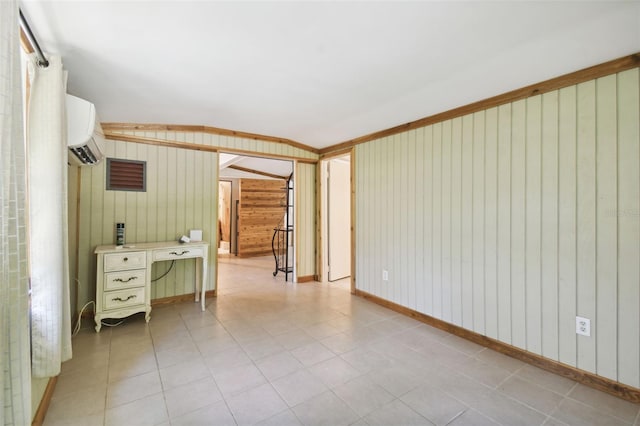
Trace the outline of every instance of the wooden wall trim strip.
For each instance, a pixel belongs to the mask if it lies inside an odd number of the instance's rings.
[[[121,134],[105,130],[105,138],[110,140],[130,142],[135,143],[184,149],[208,152],[222,152],[236,154],[242,154],[256,157],[289,160],[296,160],[303,163],[315,164],[319,160],[306,158],[281,155],[246,150],[242,150],[231,148],[212,146],[154,138]]]
[[[635,68],[640,66],[640,52],[551,79],[466,105],[417,120],[379,131],[324,148],[319,151],[321,156],[336,151],[340,151],[356,145],[419,128],[495,107],[545,93]]]
[[[168,140],[154,138],[135,136],[127,135],[105,131],[105,139],[129,142],[151,145],[169,147],[192,150],[211,152],[218,152],[218,148],[209,146],[185,142],[172,141]]]
[[[355,147],[351,147],[350,166],[350,191],[351,195],[350,200],[350,210],[351,216],[350,220],[351,224],[350,229],[351,257],[350,262],[351,266],[350,289],[352,294],[356,294],[356,248],[356,237],[355,233],[356,223],[356,163],[356,154]]]
[[[360,290],[355,289],[356,295],[379,305],[415,319],[429,325],[455,335],[537,367],[578,382],[590,387],[610,394],[634,403],[640,403],[640,389],[622,383],[555,361],[480,334],[446,322]]]
[[[186,302],[195,300],[195,293],[188,293],[179,295],[153,299],[151,301],[151,306],[154,307],[162,306]],[[95,314],[93,310],[87,310],[83,312],[82,318],[89,319],[93,321]],[[204,297],[208,298],[217,297],[217,289],[213,290],[207,290]]]
[[[151,300],[151,306],[154,307],[163,306],[185,302],[195,300],[195,293],[189,293],[185,294],[154,299]],[[208,290],[205,294],[206,299],[218,296],[216,290]]]
[[[249,139],[271,142],[275,142],[284,144],[307,151],[318,154],[319,150],[313,147],[289,139],[252,133],[213,127],[200,125],[175,125],[153,124],[125,123],[109,122],[101,123],[102,127],[105,132],[130,131],[170,131],[193,132],[198,132]]]
[[[313,275],[308,275],[306,276],[301,276],[297,277],[297,283],[304,283],[311,282],[315,281],[315,276]]]
[[[32,426],[41,426],[44,422],[57,382],[59,376],[55,376],[50,378],[45,389],[43,396],[39,404],[35,414],[32,421]]]
[[[323,154],[320,155],[320,160],[327,160],[338,157],[351,154],[352,152],[352,148],[351,146],[344,149],[336,151],[333,151]]]

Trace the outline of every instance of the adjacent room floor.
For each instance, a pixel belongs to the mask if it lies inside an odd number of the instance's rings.
[[[348,280],[335,283],[285,284],[282,274],[272,277],[272,258],[250,261],[231,257],[220,259],[220,287],[217,299],[208,299],[205,313],[193,302],[154,309],[148,326],[138,314],[116,328],[105,327],[97,335],[89,325],[74,338],[74,358],[63,365],[44,425],[251,425],[462,425],[640,425],[640,405],[629,403],[502,355],[351,295]]]

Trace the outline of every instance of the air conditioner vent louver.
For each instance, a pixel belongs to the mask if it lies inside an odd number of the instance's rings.
[[[99,163],[100,159],[96,157],[92,151],[85,146],[81,146],[83,147],[70,148],[71,152],[76,156],[81,163],[89,165],[93,165]]]

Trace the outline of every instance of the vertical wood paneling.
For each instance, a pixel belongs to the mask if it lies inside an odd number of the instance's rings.
[[[416,309],[416,286],[417,276],[416,269],[417,261],[416,257],[419,252],[417,249],[417,238],[420,228],[416,222],[417,211],[416,206],[417,202],[417,186],[420,185],[417,181],[416,164],[416,132],[415,130],[408,133],[407,150],[407,157],[408,161],[407,168],[407,175],[406,179],[407,183],[406,191],[407,207],[407,252],[406,281],[407,287],[406,292],[407,306]]]
[[[400,201],[397,205],[398,209],[398,217],[396,222],[400,238],[405,243],[400,243],[398,247],[400,253],[399,260],[399,266],[394,275],[399,278],[397,282],[400,291],[398,297],[398,302],[408,307],[408,265],[409,249],[410,243],[408,239],[408,227],[409,223],[408,216],[408,203],[410,187],[408,181],[408,171],[410,159],[408,148],[408,133],[399,134],[397,139],[400,163],[399,178],[397,187],[400,197]]]
[[[462,120],[462,172],[461,195],[462,216],[461,231],[461,276],[462,310],[462,326],[468,329],[473,329],[473,241],[473,217],[472,215],[473,207],[473,116],[465,116]]]
[[[577,340],[575,332],[575,317],[577,313],[577,249],[576,245],[577,237],[577,129],[577,92],[576,87],[572,86],[559,91],[559,139],[558,152],[559,158],[558,187],[558,305],[563,308],[558,312],[559,361],[573,366],[577,366]]]
[[[473,131],[472,144],[473,165],[472,208],[473,222],[472,226],[473,256],[472,264],[473,274],[473,330],[484,335],[486,330],[485,319],[485,246],[485,175],[485,112],[473,113]]]
[[[210,238],[216,238],[215,226],[217,211],[213,202],[217,173],[209,171],[217,165],[217,154],[205,152],[187,153],[183,150],[115,141],[108,141],[105,147],[105,156],[147,161],[147,192],[105,191],[105,163],[91,168],[83,168],[81,173],[79,265],[83,265],[79,270],[80,291],[78,303],[79,307],[95,297],[95,257],[93,251],[97,245],[114,244],[114,228],[116,222],[126,222],[126,243],[131,244],[158,241],[172,240],[194,228],[203,229],[205,240],[215,244]],[[152,298],[164,297],[194,292],[195,261],[176,262],[171,273],[164,278],[152,283]],[[155,263],[152,277],[159,276],[169,268],[169,262]],[[210,267],[208,288],[212,289],[215,281],[214,266]]]
[[[511,145],[511,159],[512,163],[511,172],[511,302],[512,324],[512,344],[522,348],[526,347],[526,224],[526,101],[513,102],[511,130],[512,134]]]
[[[171,202],[183,207],[175,211],[175,225],[174,229],[178,231],[178,235],[176,235],[172,238],[176,239],[183,234],[186,222],[186,211],[188,207],[186,205],[186,175],[190,167],[179,173],[176,169],[175,176],[175,199]],[[186,262],[175,262],[174,267],[175,274],[174,283],[175,287],[174,292],[178,294],[185,294],[187,285],[192,284],[185,281],[185,277]],[[186,150],[176,150],[175,154],[177,161],[173,164],[186,164]],[[181,133],[180,141],[185,141],[185,134]],[[212,242],[212,245],[215,246],[215,237]]]
[[[458,119],[453,127],[452,137],[451,160],[451,251],[451,257],[452,261],[451,274],[451,285],[452,299],[451,303],[452,317],[452,322],[457,325],[462,325],[462,278],[461,274],[462,270],[462,256],[461,252],[462,248],[462,218],[464,213],[462,210],[461,187],[462,189],[462,121]]]
[[[384,298],[538,354],[637,387],[640,382],[640,265],[640,71],[635,69],[436,124],[357,146],[358,188],[357,236],[359,244],[367,245],[358,249],[358,276],[377,282],[375,286],[360,282],[358,288],[367,289]],[[591,337],[575,336],[575,315],[591,319]],[[390,267],[390,283],[379,283],[380,268]]]
[[[432,233],[432,264],[433,270],[432,274],[433,278],[432,296],[433,310],[433,316],[437,318],[442,318],[442,241],[443,237],[442,230],[442,204],[441,200],[442,186],[441,178],[442,172],[442,123],[438,123],[433,126],[433,158],[432,162],[433,176],[433,185],[432,196],[433,210]]]
[[[383,150],[384,146],[383,141],[377,141],[371,152],[367,166],[371,169],[365,170],[377,177],[374,192],[374,199],[377,205],[381,206],[386,205],[386,195],[384,191],[387,183],[386,176],[386,167],[376,171],[375,165],[382,163]],[[374,249],[374,256],[373,260],[377,265],[381,265],[384,258],[385,260],[386,235],[386,228],[382,222],[382,218],[386,216],[386,212],[381,211],[384,209],[374,209],[367,229],[373,229],[376,236],[376,243]],[[376,269],[369,268],[370,278],[371,285],[379,292],[376,294],[382,294],[382,284],[380,275],[375,273]],[[356,245],[357,249],[364,249],[364,247]],[[365,172],[360,170],[358,172]]]
[[[415,231],[415,244],[414,248],[415,266],[414,297],[415,309],[421,312],[425,312],[424,290],[426,286],[424,271],[425,259],[425,241],[424,237],[426,212],[425,205],[425,191],[427,184],[425,177],[426,171],[424,166],[423,159],[425,154],[424,129],[416,129],[413,133],[413,142],[415,145],[414,166],[414,175],[410,173],[409,177],[415,176],[414,182],[416,186],[415,191],[416,196],[414,209]]]
[[[441,319],[450,322],[452,317],[451,310],[452,304],[451,273],[452,268],[451,253],[451,200],[452,196],[451,183],[451,145],[453,128],[451,120],[443,123],[442,142],[441,147],[442,151],[441,172],[441,236],[442,253],[441,262],[442,314]],[[460,120],[453,120],[454,124]]]
[[[617,260],[618,294],[618,310],[617,314],[618,336],[621,336],[616,343],[618,356],[618,380],[636,387],[640,387],[640,334],[637,329],[640,321],[640,249],[640,74],[639,68],[620,73],[618,80],[617,101],[618,119],[618,198],[616,207],[611,207],[610,214],[618,218],[618,256]]]
[[[511,104],[498,107],[498,231],[498,251],[497,255],[498,271],[498,278],[497,282],[498,290],[497,302],[498,308],[498,338],[507,343],[512,343],[512,332],[511,275],[511,119],[512,111]]]
[[[373,226],[367,214],[362,214],[360,221],[355,223],[354,231],[356,252],[355,256],[356,262],[356,271],[351,271],[356,279],[356,286],[363,286],[370,291],[378,292],[375,294],[380,294],[379,283],[374,280],[365,279],[363,274],[371,274],[371,268],[366,266],[366,262],[370,261],[367,257],[363,256],[360,250],[365,250],[364,239],[366,233],[360,231],[366,226]],[[352,176],[354,186],[357,185],[354,189],[355,193],[355,214],[359,215],[363,208],[362,202],[365,198],[362,188],[367,182],[362,176],[363,172],[368,171],[371,161],[363,161],[362,152],[356,145],[353,158],[351,159],[352,163],[356,162],[356,158],[360,158],[357,162],[362,166],[355,169],[356,176]],[[379,243],[373,249],[378,250],[382,250]],[[373,151],[365,152],[366,155],[371,155]]]
[[[606,377],[617,377],[617,291],[617,263],[618,253],[617,230],[617,215],[610,214],[611,210],[616,210],[617,200],[617,79],[615,74],[596,80],[596,140],[597,182],[596,191],[597,195],[596,240],[596,323],[597,327],[595,335],[596,345],[596,373]]]
[[[315,275],[315,240],[316,236],[315,229],[315,168],[315,164],[300,163],[296,163],[296,174],[294,182],[295,193],[294,204],[299,205],[294,209],[298,212],[296,218],[298,222],[294,225],[297,237],[296,257],[297,271],[296,270],[297,277]]]
[[[527,99],[526,104],[526,170],[525,229],[525,272],[526,320],[526,349],[537,354],[541,354],[541,326],[542,322],[541,293],[541,283],[540,279],[541,267],[541,129],[542,125],[541,108],[541,95]]]
[[[434,150],[433,134],[435,126],[429,126],[423,130],[424,143],[425,147],[422,159],[424,166],[425,173],[423,186],[424,190],[424,266],[423,264],[424,287],[423,298],[424,312],[430,315],[434,315],[433,304],[433,272],[434,268],[433,261],[433,243],[434,239],[433,220],[434,216],[433,193],[435,176],[433,166]]]
[[[597,173],[596,150],[596,109],[595,80],[577,85],[577,130],[578,134],[577,155],[577,299],[578,315],[589,318],[596,323],[596,240],[597,183],[596,179]],[[592,372],[596,371],[596,339],[578,336],[577,367]],[[597,329],[593,332],[597,337]]]
[[[542,174],[541,191],[541,291],[542,312],[541,335],[541,355],[558,361],[558,218],[558,190],[559,186],[558,177],[559,162],[558,151],[558,92],[550,92],[542,96],[542,121],[541,170]]]
[[[146,235],[147,231],[147,226],[146,219],[147,213],[146,209],[136,207],[136,229],[134,237],[134,241],[138,241],[142,239]],[[147,145],[138,144],[135,148],[137,153],[133,154],[138,158],[147,158]],[[144,193],[139,193],[139,196],[143,197],[144,201],[143,202],[148,206],[151,202],[148,196],[149,192]],[[146,167],[147,181],[147,186],[149,181],[148,175],[149,175],[149,167],[148,163]]]
[[[399,186],[400,182],[399,176],[400,176],[406,160],[400,154],[400,139],[401,135],[395,135],[391,137],[393,141],[393,149],[392,153],[393,165],[393,187],[392,204],[393,208],[392,219],[388,226],[393,230],[392,249],[394,254],[390,259],[392,263],[389,280],[389,291],[391,292],[393,300],[398,301],[401,293],[401,266],[402,262],[401,247],[404,243],[403,238],[404,236],[399,232],[401,224],[400,216],[404,213],[400,211],[402,196],[404,189]]]
[[[486,335],[494,339],[498,339],[498,289],[497,260],[498,202],[498,183],[497,179],[498,173],[498,111],[496,107],[486,111],[485,120],[485,212],[484,220],[485,238],[484,250],[485,268],[485,298],[486,304],[485,309]]]

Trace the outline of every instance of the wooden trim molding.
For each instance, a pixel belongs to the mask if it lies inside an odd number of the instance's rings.
[[[104,130],[104,134],[106,139],[117,141],[121,141],[151,145],[169,147],[208,152],[222,152],[236,154],[240,154],[257,157],[278,159],[291,161],[296,160],[303,163],[315,164],[318,160],[309,158],[295,157],[266,153],[256,151],[242,150],[230,148],[204,145],[199,144],[162,139],[138,136],[127,135]]]
[[[208,152],[218,152],[218,148],[199,144],[184,142],[173,141],[162,139],[127,135],[104,130],[105,139],[129,142],[151,145],[184,149]]]
[[[356,166],[355,158],[356,154],[355,146],[351,148],[350,163],[350,215],[351,213],[350,222],[350,233],[351,255],[350,263],[351,267],[350,289],[352,294],[356,294],[356,238],[355,232],[356,222]]]
[[[289,139],[252,133],[232,130],[214,127],[199,125],[174,125],[152,124],[105,122],[100,124],[105,132],[130,131],[169,131],[192,132],[198,132],[249,139],[270,142],[275,142],[284,144],[316,154],[320,151],[313,147]]]
[[[640,52],[633,54],[538,83],[534,84],[502,94],[417,120],[379,131],[321,149],[320,153],[321,157],[335,151],[341,151],[356,145],[430,125],[513,102],[598,78],[635,68],[640,66]]]
[[[185,302],[190,301],[194,301],[195,297],[195,293],[189,293],[185,294],[154,299],[151,300],[151,307],[163,306]],[[217,290],[208,290],[205,294],[206,298],[211,298],[217,296]]]
[[[320,160],[327,160],[332,159],[337,157],[341,157],[346,155],[350,155],[352,152],[352,148],[351,146],[341,150],[333,151],[323,154],[320,155]]]
[[[180,295],[164,297],[164,298],[151,299],[151,306],[154,307],[163,306],[180,303],[191,301],[195,301],[195,293],[188,293]],[[86,318],[92,320],[94,319],[95,312],[92,310],[87,310],[83,312],[82,318]],[[213,290],[208,290],[205,294],[206,298],[217,297],[217,289]]]
[[[41,426],[44,422],[56,385],[57,384],[58,376],[50,377],[41,400],[35,413],[32,422],[32,426]]]
[[[308,275],[304,276],[298,276],[297,279],[296,283],[304,283],[311,282],[315,281],[315,275]]]
[[[356,289],[355,294],[374,303],[415,319],[429,325],[519,360],[537,367],[578,382],[590,387],[610,394],[634,403],[640,403],[640,389],[567,365],[541,356],[483,335],[446,322],[360,290]]]

